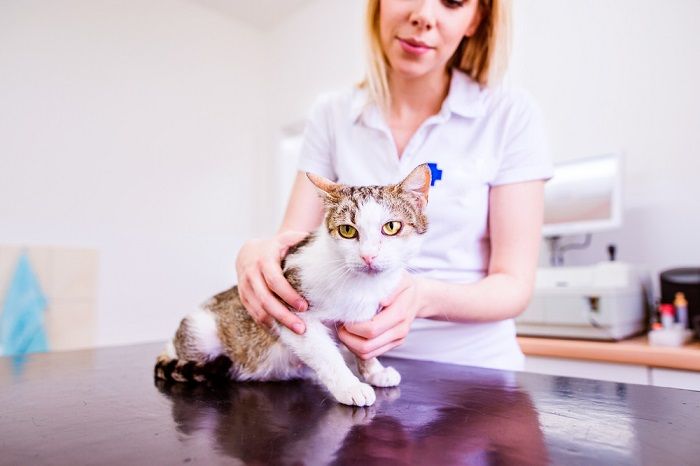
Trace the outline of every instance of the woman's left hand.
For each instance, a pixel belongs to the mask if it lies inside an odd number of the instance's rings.
[[[367,360],[382,354],[403,343],[410,329],[412,323],[421,308],[422,301],[419,288],[419,280],[405,272],[396,290],[391,295],[380,302],[381,310],[369,321],[357,323],[346,323],[338,329],[339,339],[360,359]]]

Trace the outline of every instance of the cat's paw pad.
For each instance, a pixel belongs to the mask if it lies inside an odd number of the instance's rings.
[[[334,390],[333,394],[337,401],[343,404],[358,406],[370,406],[375,402],[376,396],[373,388],[367,384],[358,381],[350,385]]]
[[[365,377],[366,381],[373,386],[380,387],[393,387],[399,385],[401,380],[401,377],[397,370],[392,367],[386,367],[381,370],[368,375],[369,376]]]

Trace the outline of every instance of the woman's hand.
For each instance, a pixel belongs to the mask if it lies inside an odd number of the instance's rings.
[[[241,300],[247,311],[256,322],[271,327],[274,319],[291,330],[299,334],[305,333],[305,323],[286,307],[279,299],[285,302],[298,311],[304,311],[308,308],[308,304],[293,288],[284,277],[281,267],[281,262],[290,247],[297,243],[307,236],[309,232],[288,231],[267,239],[252,240],[245,243],[237,256],[236,267],[238,278],[238,289]]]
[[[381,310],[370,321],[352,324],[347,323],[340,327],[338,331],[339,339],[360,359],[367,360],[382,354],[399,345],[404,341],[416,316],[422,307],[420,280],[405,272],[397,288],[392,295],[380,302]]]

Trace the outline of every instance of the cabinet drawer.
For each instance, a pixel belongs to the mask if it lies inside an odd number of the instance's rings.
[[[657,386],[686,389],[700,391],[700,372],[682,370],[658,368],[651,368],[651,384]]]
[[[618,382],[648,385],[650,380],[647,366],[613,363],[587,361],[571,359],[535,356],[526,356],[524,369],[528,372],[584,378]]]

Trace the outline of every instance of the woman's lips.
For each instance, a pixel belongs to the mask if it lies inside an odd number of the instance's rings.
[[[417,55],[421,55],[426,53],[433,49],[433,48],[421,42],[411,39],[404,39],[399,37],[398,40],[403,50],[407,53]]]

